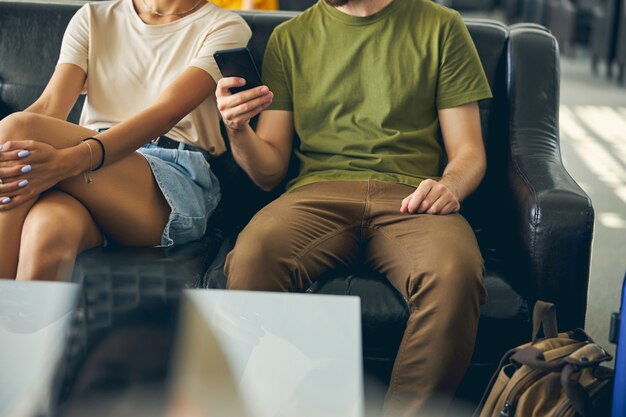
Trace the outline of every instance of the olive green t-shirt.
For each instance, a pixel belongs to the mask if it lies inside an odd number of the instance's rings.
[[[459,14],[428,0],[394,0],[378,13],[367,17],[354,17],[341,12],[322,0],[302,14],[276,27],[268,42],[263,65],[263,79],[275,95],[269,110],[293,111],[295,128],[301,142],[295,151],[300,162],[299,175],[288,184],[288,189],[320,181],[372,179],[404,184],[417,187],[424,178],[438,179],[441,175],[443,151],[438,139],[438,109],[449,108],[492,97],[491,91],[473,42]]]

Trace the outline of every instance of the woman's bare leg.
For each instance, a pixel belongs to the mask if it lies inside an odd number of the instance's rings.
[[[16,276],[22,229],[23,223],[30,209],[38,198],[34,198],[13,210],[0,212],[0,246],[0,278],[7,278],[14,279]],[[0,144],[12,139],[11,134],[22,122],[11,116],[8,116],[0,121]]]
[[[24,222],[22,233],[18,267],[16,279],[27,279],[66,280],[70,278],[77,254],[87,249],[101,245],[103,241],[102,235],[91,215],[82,203],[62,191],[52,190],[43,194],[29,211]]]
[[[82,177],[74,177],[60,183],[58,187],[75,198],[88,208],[93,217],[105,233],[115,241],[124,245],[137,246],[155,246],[161,244],[161,238],[163,230],[169,218],[170,208],[162,194],[153,176],[149,164],[140,153],[135,153],[92,174],[93,184],[86,185]]]
[[[98,224],[106,233],[119,243],[140,246],[152,246],[160,244],[161,234],[169,217],[170,209],[155,181],[147,161],[137,152],[92,174],[94,182],[88,185],[83,180],[82,176],[71,178],[57,185],[85,206]],[[76,145],[84,138],[95,135],[94,131],[68,122],[41,115],[25,113],[16,113],[0,121],[0,144],[10,140],[35,140],[47,143],[59,149]],[[0,235],[18,236],[26,215],[17,208],[0,214],[3,218],[0,222]],[[13,241],[13,248],[19,248],[19,238]],[[4,262],[4,256],[0,254],[0,260]]]
[[[33,199],[12,210],[0,213],[0,279],[12,279],[16,277],[16,274],[20,249],[20,239],[22,232],[22,226],[25,218],[34,203],[37,199]]]

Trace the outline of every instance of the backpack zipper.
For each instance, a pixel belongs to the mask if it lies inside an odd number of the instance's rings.
[[[513,409],[511,404],[507,401],[505,401],[503,408],[500,413],[500,417],[511,417]]]
[[[517,383],[515,388],[510,392],[505,401],[503,408],[500,413],[500,417],[511,417],[514,415],[515,407],[519,398],[521,393],[524,391],[537,380],[544,376],[546,372],[535,370],[534,369],[526,375]]]

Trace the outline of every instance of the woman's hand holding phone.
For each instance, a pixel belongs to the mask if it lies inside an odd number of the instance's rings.
[[[271,104],[273,98],[273,94],[266,85],[261,86],[246,90],[233,94],[230,89],[244,86],[246,82],[243,78],[237,77],[229,77],[219,79],[216,90],[217,106],[223,119],[224,123],[228,129],[235,131],[245,128],[253,117],[257,115]]]

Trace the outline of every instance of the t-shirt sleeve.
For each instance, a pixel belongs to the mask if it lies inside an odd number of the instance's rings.
[[[265,52],[262,73],[263,80],[273,94],[273,100],[267,110],[282,110],[293,111],[293,101],[283,61],[283,56],[280,51],[276,31],[274,31],[270,37]]]
[[[89,11],[87,3],[78,10],[69,23],[64,34],[59,59],[56,65],[67,63],[77,65],[86,73],[88,68],[89,44]]]
[[[226,49],[241,48],[246,46],[251,36],[251,30],[243,19],[233,14],[232,18],[228,19],[224,19],[207,33],[202,42],[197,53],[189,65],[197,67],[209,73],[216,82],[223,77],[222,76],[213,56],[214,52]]]
[[[454,17],[449,24],[447,32],[444,36],[437,87],[436,104],[438,109],[442,109],[454,107],[484,99],[491,98],[492,94],[477,51],[468,30],[459,14],[455,13]]]

